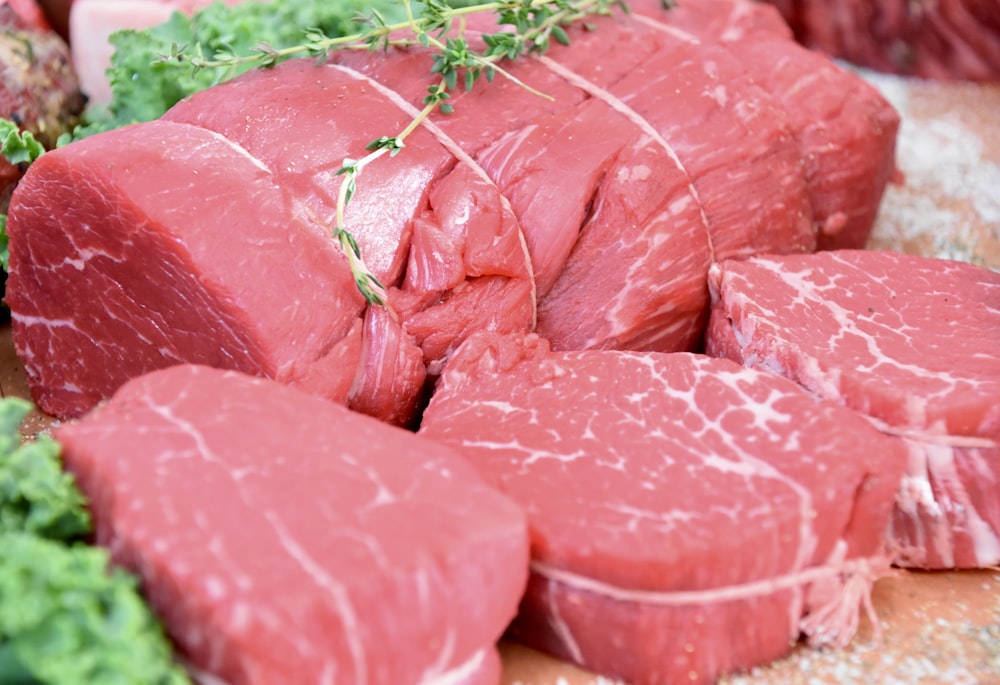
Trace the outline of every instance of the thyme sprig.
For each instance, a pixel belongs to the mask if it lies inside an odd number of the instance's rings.
[[[553,41],[568,45],[569,37],[566,28],[574,22],[587,17],[609,14],[614,7],[628,12],[625,0],[501,0],[454,8],[444,0],[418,0],[424,11],[415,14],[412,0],[402,0],[407,15],[405,21],[390,23],[376,10],[357,20],[366,29],[353,35],[331,37],[316,29],[306,30],[303,44],[279,49],[261,41],[248,55],[237,55],[224,49],[215,51],[212,58],[205,58],[200,46],[194,46],[194,55],[188,55],[185,47],[175,47],[163,60],[188,61],[194,69],[234,69],[246,63],[268,69],[287,57],[308,55],[322,62],[333,49],[387,50],[391,47],[421,46],[433,50],[431,73],[437,76],[436,82],[429,86],[421,109],[410,123],[395,135],[379,137],[366,145],[367,154],[358,159],[346,158],[337,173],[341,176],[333,236],[346,255],[358,289],[370,304],[386,304],[386,289],[364,264],[359,246],[344,222],[345,211],[355,193],[359,176],[366,167],[385,155],[396,156],[404,149],[406,139],[435,112],[450,114],[454,109],[450,96],[460,85],[469,92],[482,77],[490,83],[499,75],[542,97],[546,96],[518,79],[499,64],[504,61],[514,60],[524,55],[545,53]],[[485,48],[478,50],[466,39],[465,17],[486,12],[496,14],[497,24],[508,29],[479,35]]]

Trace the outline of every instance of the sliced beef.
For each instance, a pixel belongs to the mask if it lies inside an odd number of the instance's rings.
[[[795,30],[796,37],[807,46],[861,65],[892,73],[944,80],[1000,81],[1000,3],[996,0],[891,0],[875,3],[858,0],[772,0]]]
[[[713,267],[710,277],[714,303],[707,344],[708,352],[791,378],[819,397],[848,406],[906,445],[910,453],[908,472],[897,497],[892,534],[899,564],[927,568],[980,567],[1000,563],[1000,508],[996,495],[1000,486],[1000,292],[1000,274],[968,264],[876,251],[837,251],[806,256],[758,257],[742,262],[727,262]]]
[[[7,296],[17,352],[25,367],[34,399],[45,412],[60,417],[79,416],[128,379],[154,369],[187,361],[235,369],[296,384],[336,401],[346,401],[360,353],[360,314],[364,306],[345,260],[324,231],[294,205],[265,167],[219,135],[185,124],[161,121],[116,130],[47,153],[34,163],[17,191],[8,222],[11,257]]]
[[[719,42],[743,68],[745,77],[775,97],[787,113],[787,123],[800,147],[799,163],[803,166],[820,249],[862,248],[870,235],[883,191],[895,171],[895,142],[900,122],[899,115],[872,86],[839,68],[835,63],[788,40],[788,32],[772,8],[739,0],[687,0],[666,14],[655,0],[637,0],[633,5],[642,23],[675,36],[681,30],[688,40]]]
[[[902,447],[847,409],[815,400],[789,381],[720,360],[694,355],[604,351],[552,352],[541,338],[514,339],[485,335],[468,340],[448,363],[424,417],[419,434],[456,447],[493,484],[516,500],[528,514],[532,555],[532,576],[513,634],[521,640],[586,667],[639,685],[686,682],[714,682],[721,674],[780,657],[804,631],[816,642],[848,640],[873,577],[888,563],[883,543],[894,496],[906,461]]]
[[[527,577],[528,545],[524,515],[512,502],[491,488],[459,456],[446,447],[271,381],[194,365],[180,365],[129,381],[110,401],[80,421],[62,425],[57,432],[66,460],[92,505],[98,543],[111,548],[113,560],[139,575],[145,593],[183,654],[200,674],[235,685],[322,682],[498,685],[500,660],[494,645],[515,612]]]

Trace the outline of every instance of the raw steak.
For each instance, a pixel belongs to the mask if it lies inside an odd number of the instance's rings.
[[[926,568],[985,567],[1000,562],[1000,374],[1000,273],[962,263],[876,251],[838,251],[807,256],[761,257],[714,266],[710,276],[714,305],[707,342],[707,352],[791,378],[815,395],[850,407],[907,446],[910,456],[907,475],[898,494],[892,525],[892,543],[897,549],[897,564]]]
[[[888,72],[934,79],[962,79],[982,81],[1000,81],[1000,0],[885,0],[875,3],[864,0],[768,0],[778,7],[795,31],[797,38],[810,47],[861,65]]]
[[[888,564],[883,542],[893,499],[905,464],[903,447],[846,409],[814,399],[787,380],[698,355],[604,351],[551,352],[543,339],[483,336],[468,340],[448,363],[423,419],[420,434],[455,447],[493,483],[527,510],[532,547],[532,575],[513,634],[530,645],[637,685],[714,681],[720,675],[782,656],[804,631],[816,642],[849,640],[873,578]]]
[[[45,412],[60,417],[79,416],[132,377],[154,369],[187,361],[235,369],[293,383],[335,401],[346,402],[360,354],[362,301],[345,260],[324,231],[291,203],[265,166],[219,135],[185,124],[160,121],[116,130],[46,153],[33,164],[17,190],[8,221],[11,255],[7,294],[17,352],[25,367],[34,399]]]
[[[510,500],[488,487],[466,462],[446,447],[266,379],[192,365],[180,365],[129,381],[110,401],[80,421],[62,425],[57,432],[65,460],[91,502],[99,544],[110,547],[114,560],[140,575],[145,592],[186,659],[202,677],[213,676],[233,685],[292,683],[437,684],[497,685],[500,665],[495,643],[515,612],[528,574],[528,544],[524,515]]]

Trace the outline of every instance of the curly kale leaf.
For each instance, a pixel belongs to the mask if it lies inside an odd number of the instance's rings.
[[[171,645],[139,593],[135,577],[109,565],[107,551],[84,545],[69,546],[25,534],[0,532],[0,683],[55,685],[97,683],[104,685],[191,685],[188,675],[172,659]]]
[[[60,445],[44,434],[31,441],[23,441],[18,428],[33,406],[28,402],[17,398],[5,398],[0,401],[0,533],[22,532],[55,540],[68,541],[87,535],[91,529],[91,521],[84,497],[77,487],[72,475],[63,471],[60,456]]]
[[[249,54],[262,42],[278,49],[302,44],[308,31],[317,29],[328,36],[351,35],[359,30],[358,17],[374,8],[394,19],[401,18],[402,6],[395,0],[274,0],[267,2],[252,0],[229,7],[217,1],[188,17],[176,12],[167,22],[145,30],[124,30],[112,34],[111,41],[116,49],[108,73],[114,98],[106,110],[89,110],[86,115],[87,124],[74,133],[74,139],[113,128],[157,118],[183,98],[254,67],[246,65],[230,70],[193,70],[187,62],[170,58],[180,51],[191,53],[200,51],[208,57],[220,50],[235,54]]]

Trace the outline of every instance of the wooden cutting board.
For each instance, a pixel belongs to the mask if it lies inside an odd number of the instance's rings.
[[[865,74],[882,89],[904,117],[899,146],[900,183],[889,188],[870,247],[966,260],[1000,269],[1000,86],[938,85]],[[905,685],[1000,685],[1000,569],[970,572],[934,573],[899,572],[876,583],[873,599],[884,637],[877,643],[870,624],[863,619],[861,630],[849,649],[816,651],[802,646],[784,661],[724,680],[729,685],[776,684],[799,685],[856,684]],[[515,644],[501,645],[504,658],[503,685],[611,685],[615,681],[586,672]],[[11,344],[9,326],[0,327],[0,393],[27,397],[26,381]],[[29,418],[26,429],[37,432],[50,424],[47,418],[36,415]]]

